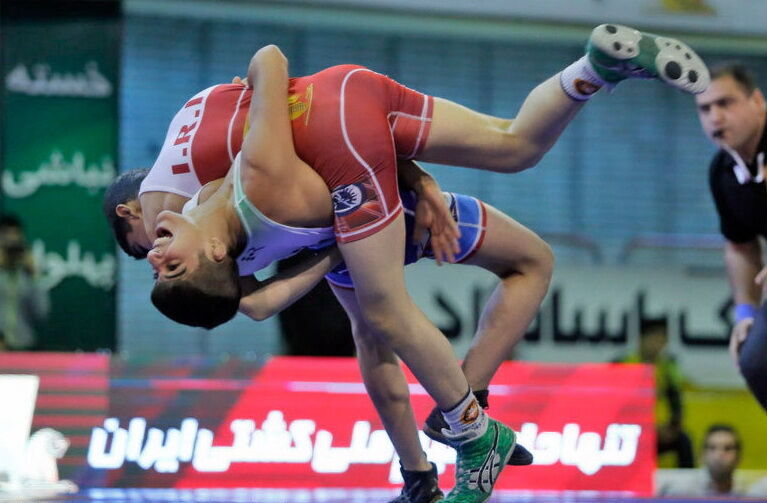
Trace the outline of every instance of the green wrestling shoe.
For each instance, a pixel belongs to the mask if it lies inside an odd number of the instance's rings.
[[[450,441],[442,432],[443,429],[449,429],[448,425],[438,408],[435,407],[428,416],[422,428],[422,430],[426,436],[435,441],[447,445],[451,445]],[[531,465],[534,460],[532,453],[520,444],[516,444],[508,460],[508,465],[515,466],[522,466]],[[483,405],[482,400],[478,397],[481,406]]]
[[[675,39],[642,32],[632,28],[615,24],[603,24],[593,29],[586,48],[586,53],[594,69],[600,77],[609,84],[615,84],[627,78],[646,78],[662,80],[671,86],[693,94],[704,92],[710,82],[710,74],[704,62],[689,46]]]
[[[455,445],[457,453],[456,470],[456,484],[454,488],[443,501],[443,503],[480,503],[486,501],[490,496],[494,485],[512,453],[516,444],[516,434],[510,428],[495,420],[488,418],[488,427],[485,433],[476,439]]]

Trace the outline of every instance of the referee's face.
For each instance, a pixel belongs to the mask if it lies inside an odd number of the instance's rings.
[[[761,91],[757,89],[749,94],[728,74],[712,81],[710,85],[706,91],[696,96],[696,101],[699,118],[704,131],[711,140],[718,144],[725,144],[734,149],[744,156],[752,156],[761,136],[761,127],[764,123],[765,111],[765,101]]]

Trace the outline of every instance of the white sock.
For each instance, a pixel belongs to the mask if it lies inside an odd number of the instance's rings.
[[[564,92],[572,99],[578,101],[585,101],[589,99],[602,87],[608,84],[597,74],[587,56],[585,55],[567,67],[560,74],[560,84]]]
[[[473,393],[470,389],[466,396],[456,405],[448,411],[441,411],[442,414],[450,428],[450,430],[443,429],[443,433],[449,438],[457,440],[466,441],[472,440],[481,436],[486,432],[488,425],[488,417],[485,412],[479,405]]]

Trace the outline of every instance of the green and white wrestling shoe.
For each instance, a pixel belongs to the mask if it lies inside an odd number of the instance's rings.
[[[603,24],[593,29],[586,48],[586,53],[591,64],[598,75],[609,85],[628,78],[655,78],[663,81],[671,86],[693,94],[702,93],[710,84],[710,74],[703,60],[687,45],[676,39],[645,33],[632,28],[615,24]]]
[[[490,496],[493,488],[502,470],[507,464],[516,444],[516,435],[512,429],[489,417],[486,432],[475,439],[454,445],[457,452],[456,471],[456,484],[454,488],[441,503],[478,503],[485,502]]]
[[[435,407],[428,416],[423,426],[422,430],[426,436],[435,441],[447,445],[451,445],[450,440],[446,437],[442,431],[449,428],[444,418],[439,409]],[[524,466],[532,464],[534,460],[532,453],[520,444],[516,444],[508,460],[508,464],[512,466]],[[486,407],[483,402],[487,402],[486,396],[484,399],[478,396],[478,400],[481,406]]]

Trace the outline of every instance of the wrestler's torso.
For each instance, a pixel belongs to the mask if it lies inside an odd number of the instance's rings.
[[[369,125],[364,121],[380,114],[391,123],[391,131],[398,153],[401,149],[405,158],[411,149],[407,143],[416,128],[422,128],[420,121],[406,125],[406,119],[393,114],[387,117],[392,104],[391,94],[399,85],[379,74],[355,65],[338,65],[309,76],[290,79],[288,99],[295,150],[299,157],[317,171],[330,169],[343,170],[342,164],[349,159],[349,139],[351,135],[366,136]],[[170,192],[189,198],[205,183],[225,176],[241,147],[247,127],[247,117],[253,90],[238,84],[221,84],[205,89],[186,102],[172,120],[159,155],[141,188],[141,193],[152,191]],[[359,91],[344,93],[349,75],[355,72],[364,78],[364,95]],[[371,145],[382,145],[382,157],[391,139],[378,137],[364,146],[366,155],[372,158]],[[356,118],[352,129],[342,118]]]
[[[331,68],[310,76],[290,79],[288,103],[296,154],[312,167],[291,179],[289,186],[293,200],[297,192],[315,200],[315,205],[302,200],[300,204],[286,203],[288,183],[276,184],[244,180],[249,187],[248,195],[255,194],[251,201],[268,217],[278,222],[301,227],[322,226],[326,223],[315,209],[321,207],[320,200],[326,203],[328,221],[332,216],[328,186],[334,189],[361,181],[369,185],[369,173],[380,166],[366,165],[367,172],[359,167],[360,156],[394,165],[392,146],[408,153],[415,152],[426,130],[421,123],[390,112],[390,108],[402,104],[397,101],[403,87],[384,77],[361,67],[345,65]],[[225,175],[242,145],[252,91],[240,84],[216,85],[197,94],[185,104],[173,119],[159,157],[141,188],[142,200],[153,191],[166,192],[189,198],[205,183]],[[395,172],[386,184],[394,206],[398,203]],[[413,110],[423,114],[427,112],[427,99],[422,95],[416,95]],[[352,74],[354,85],[346,86]],[[257,176],[245,171],[243,177]],[[288,223],[283,217],[294,219]]]
[[[175,115],[170,125],[160,153],[140,189],[140,196],[147,234],[153,235],[154,222],[158,213],[164,210],[181,211],[182,205],[206,183],[226,176],[235,157],[240,151],[247,126],[247,115],[253,91],[241,85],[225,84],[207,88],[189,99]],[[310,211],[320,205],[311,206],[311,201],[302,201],[288,211],[282,212],[290,215],[292,225],[325,225],[331,215],[320,218],[316,211]],[[296,189],[295,184],[303,182],[307,193],[314,193],[321,189],[327,191],[324,184],[314,172],[309,168],[292,180],[292,188]],[[287,205],[284,200],[285,194],[278,187],[260,193],[258,203],[260,207],[283,208]],[[288,98],[292,110],[301,107],[302,103],[294,98]],[[324,193],[325,200],[329,199],[329,193]]]
[[[240,151],[247,127],[247,117],[253,90],[238,84],[221,84],[205,89],[188,100],[173,118],[159,155],[141,188],[141,193],[152,191],[170,192],[189,198],[204,184],[227,174],[235,157]],[[329,157],[332,146],[338,144],[337,126],[330,126],[324,118],[332,114],[322,113],[338,107],[338,96],[315,84],[322,81],[323,71],[318,74],[291,79],[288,100],[296,152],[308,164]]]

